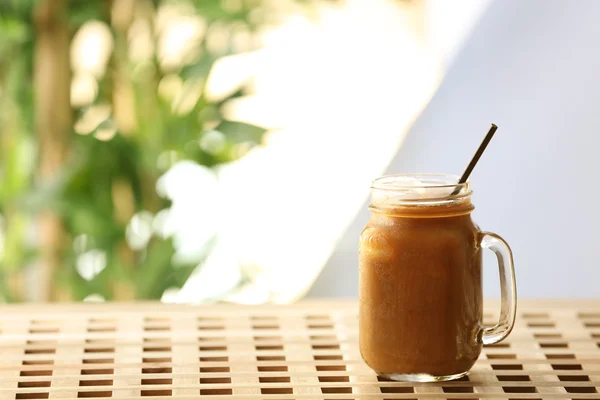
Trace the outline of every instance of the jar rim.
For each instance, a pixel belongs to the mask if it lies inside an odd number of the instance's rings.
[[[371,186],[372,194],[370,207],[379,208],[391,208],[419,206],[441,206],[470,204],[471,191],[469,181],[462,183],[458,183],[459,177],[455,175],[428,173],[416,173],[414,174],[404,174],[384,175],[374,180]]]
[[[466,188],[470,193],[470,182],[458,183],[460,177],[456,175],[435,173],[408,173],[406,174],[392,174],[380,176],[374,180],[371,185],[371,189],[382,190],[389,190],[393,191],[398,190],[419,189],[460,188],[460,192],[464,192]],[[415,184],[415,181],[418,181],[422,184]]]

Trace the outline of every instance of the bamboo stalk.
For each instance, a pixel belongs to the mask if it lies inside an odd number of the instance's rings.
[[[129,135],[137,128],[134,117],[135,111],[133,101],[133,91],[128,73],[128,52],[127,33],[133,21],[138,0],[125,0],[117,2],[113,0],[107,0],[107,9],[114,32],[114,49],[110,59],[107,75],[108,85],[112,106],[114,120],[121,135]],[[130,182],[121,180],[113,182],[112,193],[114,212],[114,218],[121,224],[126,225],[136,212],[132,190]],[[125,274],[119,274],[131,277],[136,266],[136,252],[124,241],[118,244],[115,253],[119,260],[118,264],[126,269]],[[112,292],[114,300],[121,301],[133,300],[136,294],[135,289],[135,283],[130,280],[122,279],[112,281]]]
[[[69,136],[72,123],[72,114],[70,102],[70,81],[69,48],[70,40],[66,19],[67,11],[67,0],[40,0],[34,11],[34,20],[36,32],[36,40],[34,54],[34,80],[35,129],[39,142],[39,156],[38,179],[43,182],[53,179],[64,166],[68,151]],[[63,268],[63,257],[66,244],[66,236],[61,217],[46,211],[40,218],[40,224],[42,255],[42,264],[39,270],[41,298],[47,300],[65,300],[71,297],[70,292],[64,288],[59,288],[55,283],[58,270]]]
[[[4,239],[4,252],[2,262],[3,275],[2,296],[4,301],[22,301],[25,297],[25,288],[23,282],[23,272],[21,263],[24,240],[25,226],[24,216],[16,206],[14,198],[16,189],[13,184],[8,183],[8,196],[4,200],[2,215],[5,224]],[[0,116],[0,123],[2,127],[2,134],[0,134],[0,168],[4,168],[5,174],[4,179],[8,181],[15,181],[9,178],[10,174],[18,172],[18,158],[16,163],[13,155],[19,150],[19,136],[21,132],[20,121],[22,117],[19,109],[13,101],[17,95],[15,86],[10,80],[22,78],[20,74],[15,74],[16,70],[23,69],[21,63],[13,61],[12,65],[0,69],[0,76],[2,80],[1,86],[5,94],[0,97],[0,109],[5,110],[4,115]],[[10,56],[17,56],[13,51]]]

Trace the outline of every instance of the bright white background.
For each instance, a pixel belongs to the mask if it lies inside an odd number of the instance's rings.
[[[443,172],[460,174],[492,121],[500,128],[472,176],[476,209],[473,216],[482,228],[500,233],[513,247],[516,265],[519,295],[529,297],[600,296],[600,266],[598,258],[600,235],[600,188],[598,180],[600,169],[600,46],[600,2],[592,0],[569,2],[558,0],[494,0],[454,58],[437,92],[409,132],[402,147],[386,172]],[[355,296],[357,291],[357,236],[369,217],[364,204],[358,216],[342,240],[310,294],[314,296]],[[498,296],[497,270],[492,257],[485,257],[484,289],[487,296]]]

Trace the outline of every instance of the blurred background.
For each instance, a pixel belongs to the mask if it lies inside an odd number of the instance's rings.
[[[383,173],[438,172],[460,174],[492,121],[501,128],[473,176],[477,220],[484,229],[500,232],[513,247],[521,296],[597,296],[600,276],[595,259],[600,218],[596,180],[600,97],[600,54],[598,50],[600,3],[594,1],[430,0],[0,0],[0,298],[4,302],[159,299],[166,302],[288,303],[307,296],[356,297],[358,234],[368,218],[366,203],[370,181]],[[486,256],[485,295],[499,295],[494,261]]]

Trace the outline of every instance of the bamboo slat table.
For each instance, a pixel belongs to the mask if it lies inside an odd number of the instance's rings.
[[[38,399],[115,398],[119,399],[200,398],[223,400],[227,398],[256,399],[600,399],[600,300],[580,301],[520,301],[518,321],[512,335],[503,343],[485,348],[470,375],[461,381],[429,384],[399,383],[381,380],[361,361],[357,344],[357,308],[354,302],[310,302],[287,306],[261,306],[257,307],[213,306],[198,307],[151,304],[96,304],[41,306],[37,305],[3,306],[0,315],[0,399]],[[498,308],[486,308],[484,323],[492,325],[496,320]]]

